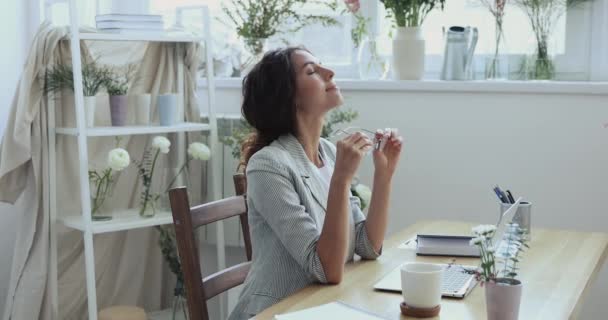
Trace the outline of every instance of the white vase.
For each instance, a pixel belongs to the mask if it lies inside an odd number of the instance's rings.
[[[396,35],[393,41],[393,75],[396,80],[418,80],[422,79],[424,73],[425,57],[425,42],[420,27],[398,27]]]
[[[94,125],[95,114],[96,106],[96,97],[94,96],[84,96],[84,106],[86,123],[87,127],[93,127]]]
[[[139,94],[136,96],[135,107],[135,123],[141,125],[148,125],[150,122],[150,114],[151,94]]]

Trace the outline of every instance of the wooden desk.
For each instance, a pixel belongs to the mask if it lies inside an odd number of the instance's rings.
[[[532,229],[531,249],[525,254],[520,273],[524,286],[519,318],[523,320],[537,319],[542,320],[572,319],[577,317],[584,295],[601,267],[607,255],[608,234],[554,230]],[[265,310],[254,318],[259,320],[272,319],[274,315],[303,309],[338,300],[373,312],[388,319],[407,319],[400,314],[399,304],[402,300],[402,294],[374,291],[372,286],[385,275],[402,263],[408,261],[423,261],[439,263],[451,262],[451,258],[441,257],[416,257],[414,250],[396,248],[401,244],[419,233],[435,233],[468,235],[475,224],[443,221],[419,222],[406,229],[395,234],[385,242],[382,256],[377,261],[360,261],[347,265],[343,281],[338,285],[311,285]],[[442,299],[442,309],[439,320],[443,314],[443,319],[486,319],[485,297],[484,289],[477,286],[464,300]],[[459,258],[456,263],[478,265],[478,259]]]

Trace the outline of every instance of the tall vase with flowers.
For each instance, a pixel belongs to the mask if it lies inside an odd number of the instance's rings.
[[[471,245],[479,246],[481,262],[480,269],[466,272],[474,273],[477,279],[485,289],[487,316],[488,320],[518,320],[522,289],[522,282],[517,279],[521,256],[525,249],[529,248],[527,237],[525,237],[526,231],[515,224],[508,224],[503,239],[493,239],[497,228],[493,225],[479,225],[472,230],[475,237],[470,241]]]
[[[104,214],[102,209],[107,198],[112,195],[112,190],[116,181],[115,173],[122,171],[129,165],[130,161],[129,153],[123,148],[117,147],[111,150],[110,150],[107,156],[107,167],[101,171],[95,170],[89,170],[88,172],[89,180],[92,186],[91,193],[91,211],[92,219],[96,221],[106,220],[110,220],[113,216]]]
[[[151,147],[144,150],[141,161],[133,160],[133,161],[138,168],[138,173],[141,179],[143,188],[140,198],[140,203],[139,214],[143,217],[153,217],[158,209],[160,194],[152,192],[152,187],[154,172],[160,153],[165,154],[169,154],[171,142],[166,137],[160,136],[155,136],[153,140]]]
[[[505,12],[505,8],[507,4],[507,0],[480,0],[482,4],[488,9],[494,18],[495,32],[494,43],[492,52],[489,57],[486,58],[485,69],[485,78],[489,80],[504,80],[508,78],[509,67],[508,64],[508,59],[503,26]]]

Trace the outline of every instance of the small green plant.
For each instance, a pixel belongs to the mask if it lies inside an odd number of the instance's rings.
[[[66,89],[74,91],[73,71],[71,65],[57,64],[48,69],[45,75],[44,82],[44,92],[48,94],[60,91]],[[106,84],[111,75],[108,69],[99,67],[96,62],[90,62],[82,65],[82,74],[83,96],[95,96]]]
[[[414,27],[421,26],[429,12],[438,7],[443,11],[446,0],[381,0],[387,10],[387,18],[391,19],[396,25],[396,27]]]
[[[136,70],[136,64],[127,64],[129,65],[118,67],[106,67],[109,76],[106,79],[105,85],[107,89],[109,95],[113,96],[126,95],[128,91],[130,85],[134,79],[134,77]]]

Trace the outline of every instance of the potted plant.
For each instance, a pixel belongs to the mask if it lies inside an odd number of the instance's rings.
[[[438,7],[443,11],[446,0],[381,0],[388,12],[388,17],[392,19],[397,30],[395,38],[393,40],[393,62],[394,78],[401,80],[417,80],[421,79],[424,73],[425,51],[425,42],[421,30],[421,26],[429,12]]]
[[[272,36],[295,32],[308,25],[315,23],[321,23],[325,26],[334,25],[338,23],[335,19],[324,15],[305,14],[302,9],[307,1],[303,0],[230,0],[228,6],[222,1],[222,9],[232,24],[235,26],[237,34],[244,42],[245,47],[250,56],[242,63],[241,70],[243,74],[256,62],[260,59],[262,54],[265,52],[267,40]],[[285,21],[290,21],[289,25],[284,24]]]
[[[116,68],[110,67],[107,68],[109,76],[107,77],[105,85],[107,89],[109,96],[111,120],[112,126],[124,126],[127,124],[128,104],[127,92],[135,71],[135,67],[132,63],[128,65]]]
[[[107,158],[107,167],[100,171],[92,169],[88,171],[89,180],[92,187],[91,191],[91,211],[92,219],[96,221],[112,219],[112,215],[104,215],[103,212],[105,201],[112,193],[115,182],[115,172],[119,172],[125,169],[129,164],[131,160],[128,152],[124,149],[117,146],[117,147],[109,151]]]
[[[94,121],[96,101],[95,96],[105,85],[109,76],[108,70],[101,68],[94,62],[85,63],[82,67],[82,81],[84,100],[85,117],[87,126],[90,127],[94,126]],[[59,92],[66,89],[74,91],[74,83],[72,65],[56,64],[48,69],[45,74],[44,83],[44,93],[50,93]]]
[[[466,272],[474,273],[477,279],[485,289],[487,316],[487,320],[517,320],[519,312],[522,290],[523,286],[521,281],[517,279],[521,255],[525,249],[530,247],[527,243],[526,231],[515,224],[509,224],[502,241],[505,241],[504,249],[497,253],[495,245],[500,243],[501,239],[494,239],[496,229],[495,225],[481,225],[473,228],[474,237],[469,244],[479,246],[481,262],[480,269]]]

